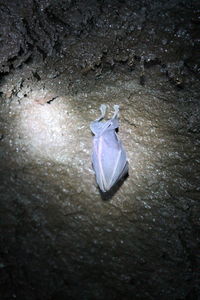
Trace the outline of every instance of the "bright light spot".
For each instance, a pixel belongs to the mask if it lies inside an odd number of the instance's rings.
[[[25,150],[33,159],[40,158],[44,158],[47,160],[51,160],[63,163],[69,158],[69,154],[72,150],[71,143],[74,138],[73,134],[70,130],[72,126],[72,117],[74,121],[76,116],[71,116],[70,120],[68,115],[70,108],[62,98],[58,98],[50,103],[39,104],[35,99],[37,94],[35,91],[33,97],[26,98],[21,105],[19,115],[16,119],[16,123],[15,136],[18,136],[17,140],[17,144]],[[38,97],[39,95],[41,100],[41,91],[38,91]]]

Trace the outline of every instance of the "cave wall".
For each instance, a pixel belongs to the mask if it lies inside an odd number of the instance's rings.
[[[0,299],[60,300],[65,299],[173,299],[196,300],[199,296],[199,228],[199,179],[200,143],[199,66],[200,4],[196,1],[72,1],[35,0],[19,1],[0,1],[0,193]],[[120,125],[118,133],[127,152],[129,165],[129,177],[118,183],[114,189],[106,194],[101,193],[96,183],[91,161],[92,135],[89,128],[89,123],[99,116],[99,107],[103,102],[108,105],[108,117],[112,115],[113,105],[120,104]]]

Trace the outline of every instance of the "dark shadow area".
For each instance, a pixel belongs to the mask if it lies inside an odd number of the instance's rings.
[[[113,197],[117,192],[123,184],[125,180],[129,177],[129,174],[128,173],[116,183],[109,191],[105,192],[103,192],[99,189],[100,194],[103,201],[108,201],[112,199]]]
[[[92,298],[97,299],[131,299],[133,294],[140,300],[145,290],[152,299],[157,298],[160,287],[168,289],[168,283],[164,281],[167,275],[171,288],[176,288],[175,275],[184,281],[179,289],[187,288],[189,295],[196,295],[198,289],[194,287],[192,291],[188,290],[192,281],[195,280],[195,270],[196,262],[192,254],[188,256],[181,251],[183,245],[178,245],[175,233],[165,232],[159,232],[159,228],[154,228],[154,234],[150,233],[149,229],[138,224],[137,220],[130,222],[126,216],[114,218],[114,229],[108,219],[113,218],[107,211],[107,206],[99,210],[99,204],[95,209],[91,202],[83,202],[78,198],[75,190],[69,189],[67,195],[62,192],[62,185],[59,185],[59,180],[51,182],[46,168],[38,165],[37,176],[31,167],[21,170],[13,165],[14,169],[1,170],[1,228],[0,241],[1,249],[0,253],[1,265],[1,299],[11,299],[13,294],[22,300],[29,299],[76,299]],[[171,272],[171,250],[175,254],[178,249],[180,261],[193,261],[193,270],[188,272],[183,263],[175,266]],[[189,235],[179,227],[178,233],[180,240],[185,240],[185,235],[189,239]],[[155,235],[159,233],[161,239],[168,239],[168,244],[158,242]],[[142,208],[136,208],[138,216],[144,213]],[[165,226],[170,228],[171,217],[169,217]],[[157,275],[162,282],[162,286],[157,286]],[[141,250],[145,242],[148,246],[146,250]],[[80,196],[87,200],[88,194]],[[198,233],[193,228],[192,236]],[[147,216],[143,223],[149,222]],[[183,280],[186,275],[190,280]],[[171,248],[170,244],[173,244],[174,249]],[[114,241],[116,247],[112,247]],[[54,171],[49,168],[49,172]],[[141,241],[141,231],[143,236]],[[164,271],[162,274],[161,266]]]

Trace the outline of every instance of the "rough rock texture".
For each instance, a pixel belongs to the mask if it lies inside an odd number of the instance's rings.
[[[27,1],[0,1],[0,43],[0,70],[1,74],[0,91],[0,300],[18,299],[22,300],[113,299],[199,299],[200,233],[200,112],[199,93],[200,7],[198,1],[80,1],[27,0]],[[90,158],[92,137],[88,124],[99,115],[99,106],[103,103],[108,104],[110,113],[114,104],[119,104],[121,109],[119,134],[127,151],[129,162],[129,177],[108,193],[101,194],[96,184]]]

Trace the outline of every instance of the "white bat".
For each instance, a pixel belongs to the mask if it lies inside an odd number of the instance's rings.
[[[128,173],[128,164],[127,160],[126,153],[120,140],[115,130],[119,127],[118,116],[119,118],[119,106],[114,104],[114,113],[113,118],[105,122],[99,122],[105,117],[106,109],[106,105],[102,104],[100,107],[101,115],[98,119],[90,123],[90,128],[94,135],[93,140],[93,144],[92,163],[96,176],[96,180],[98,184],[100,189],[104,192],[108,191],[123,177]]]

